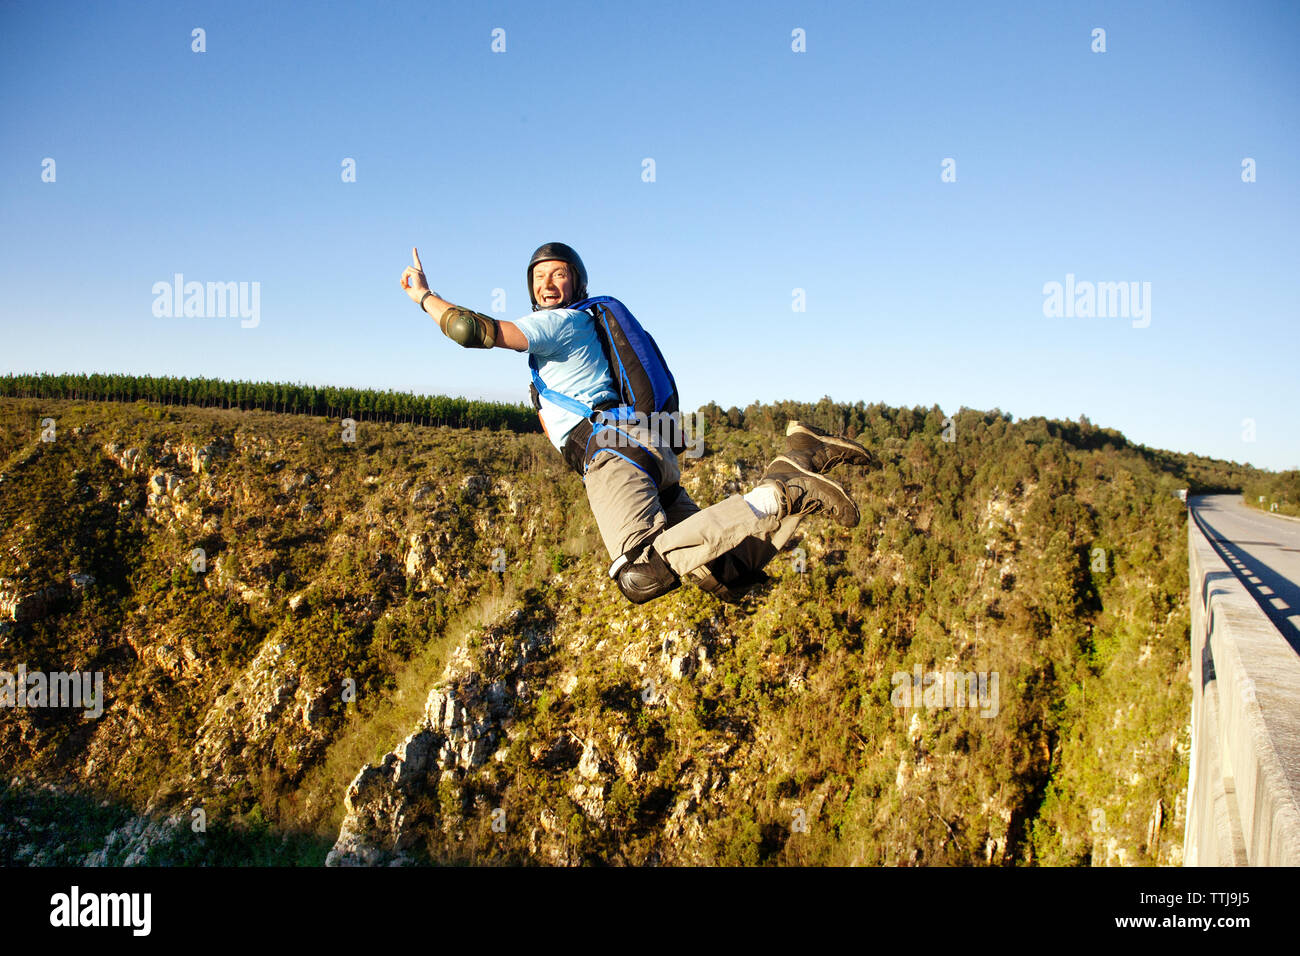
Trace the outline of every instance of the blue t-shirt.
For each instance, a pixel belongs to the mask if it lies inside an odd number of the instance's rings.
[[[534,311],[514,323],[527,339],[529,353],[536,357],[539,375],[547,387],[591,406],[605,401],[617,399],[608,365],[595,330],[595,319],[584,310],[562,309]],[[562,451],[568,434],[582,419],[578,414],[558,406],[541,397],[541,416],[552,443]]]

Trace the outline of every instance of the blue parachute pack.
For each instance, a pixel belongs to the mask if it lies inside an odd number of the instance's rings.
[[[685,449],[684,431],[681,426],[677,386],[656,342],[623,303],[610,296],[594,296],[568,307],[589,312],[594,318],[596,331],[609,366],[614,389],[620,400],[594,408],[546,386],[540,376],[535,356],[529,356],[534,407],[540,409],[539,396],[584,418],[570,433],[564,451],[565,459],[583,476],[594,458],[603,451],[623,457],[652,477],[658,487],[661,471],[647,448],[618,427],[620,422],[633,421],[648,425],[662,439],[660,443],[677,455]]]

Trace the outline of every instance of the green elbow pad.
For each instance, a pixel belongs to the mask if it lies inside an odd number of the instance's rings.
[[[496,324],[493,319],[475,312],[459,307],[452,307],[445,312],[440,321],[440,325],[447,336],[464,348],[494,348],[496,340]]]

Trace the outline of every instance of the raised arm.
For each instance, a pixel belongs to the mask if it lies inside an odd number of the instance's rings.
[[[402,288],[423,310],[437,321],[444,334],[465,348],[486,348],[499,347],[525,352],[528,347],[527,339],[513,322],[496,320],[446,301],[429,288],[417,251],[413,246],[413,265],[406,268],[401,277]]]

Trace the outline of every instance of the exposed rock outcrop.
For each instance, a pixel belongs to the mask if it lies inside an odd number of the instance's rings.
[[[422,720],[415,730],[379,763],[363,766],[349,787],[345,799],[346,815],[337,841],[326,862],[330,866],[369,865],[403,861],[414,837],[410,824],[415,822],[412,805],[423,793],[436,792],[443,781],[453,785],[490,759],[498,743],[508,735],[516,699],[528,697],[526,674],[529,663],[548,652],[550,634],[541,628],[522,624],[523,613],[515,609],[504,623],[485,630],[477,661],[465,644],[458,648],[440,681],[429,693]]]

